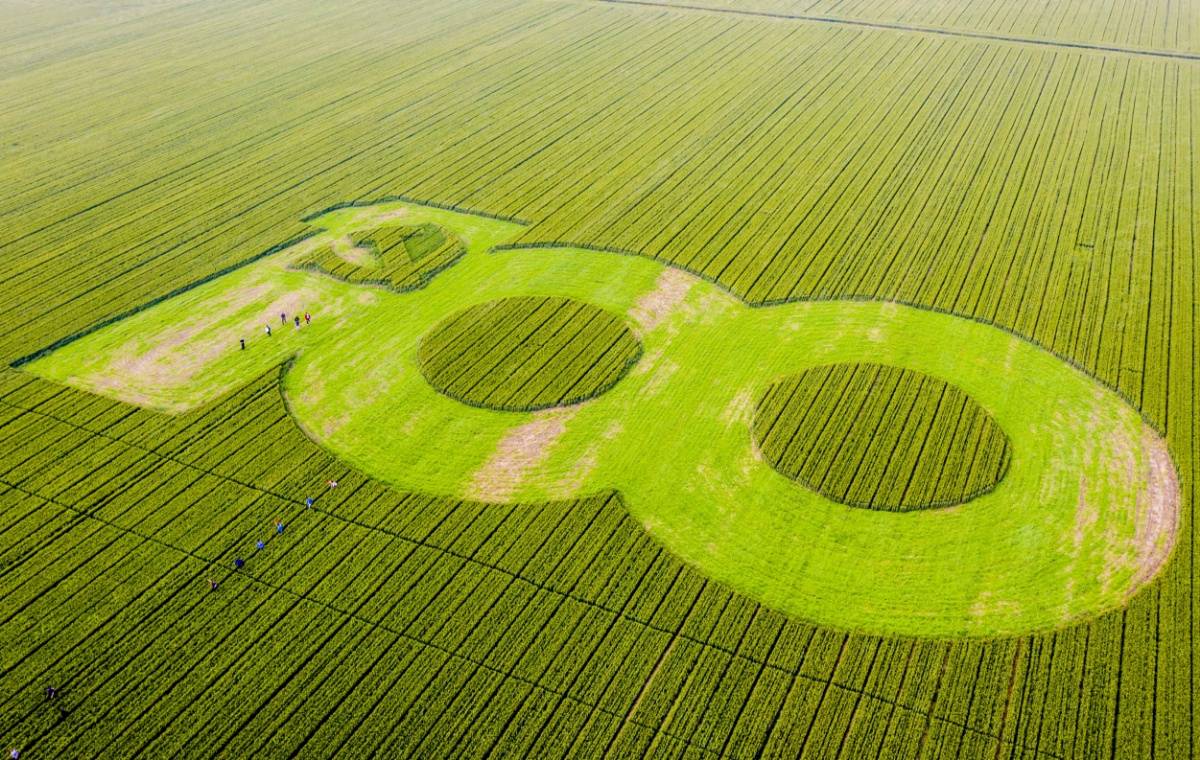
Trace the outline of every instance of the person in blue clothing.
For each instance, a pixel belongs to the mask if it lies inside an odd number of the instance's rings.
[[[282,521],[276,520],[275,525],[277,534],[282,534],[284,531],[284,526]]]
[[[265,546],[263,540],[259,539],[256,543],[256,547],[258,550],[262,550]]]
[[[245,565],[244,560],[239,557],[234,560],[235,568],[240,569]]]
[[[313,496],[312,498],[311,496],[306,498],[306,508],[310,509],[313,507],[314,501]]]

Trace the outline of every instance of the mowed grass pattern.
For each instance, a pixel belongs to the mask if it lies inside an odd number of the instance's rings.
[[[471,307],[448,318],[421,339],[418,354],[421,369],[429,383],[440,392],[471,405],[510,411],[527,411],[573,404],[593,397],[612,387],[641,356],[640,343],[623,320],[596,306],[562,297],[522,297],[501,299]]]
[[[896,367],[871,364],[840,364],[820,367],[774,382],[757,406],[752,431],[764,457],[781,473],[840,503],[873,509],[903,511],[960,504],[992,489],[1004,476],[1011,454],[1007,437],[985,410],[958,388],[930,376]]]
[[[299,218],[342,200],[399,194],[531,220],[525,241],[575,241],[673,260],[754,300],[859,297],[903,300],[998,324],[1045,345],[1125,395],[1168,439],[1185,491],[1183,531],[1164,576],[1123,610],[1048,634],[976,642],[920,641],[825,630],[786,620],[677,566],[620,512],[551,505],[498,512],[459,502],[387,496],[283,435],[287,415],[268,386],[187,421],[203,439],[167,430],[165,418],[5,370],[1,374],[0,536],[5,688],[0,723],[2,741],[78,756],[178,745],[232,753],[244,746],[327,755],[346,745],[387,755],[402,741],[456,754],[725,756],[1194,757],[1197,751],[1195,613],[1200,600],[1192,507],[1200,449],[1196,338],[1200,68],[1178,60],[863,28],[604,4],[536,2],[405,4],[235,0],[229,3],[75,8],[9,2],[0,12],[0,186],[0,357],[15,359],[307,231]],[[223,546],[244,546],[261,523],[329,477],[343,484],[330,498],[363,515],[416,523],[403,537],[342,527],[338,552],[319,534],[287,554],[272,576],[198,604],[211,552],[199,556],[188,505],[210,505],[241,527]],[[1045,18],[1050,26],[1008,24],[1035,34],[1160,45],[1157,34],[1194,35],[1197,3],[1116,1],[1075,12],[1078,5],[892,5],[892,15],[989,31],[993,20]],[[356,584],[388,574],[370,558],[407,561],[408,602],[380,591],[376,603],[415,612],[384,628],[312,593],[319,582],[342,582],[353,557]],[[544,527],[571,558],[525,561],[528,526]],[[41,702],[47,681],[64,684],[75,718],[63,723]]]
[[[365,261],[356,261],[334,250],[332,245],[321,246],[315,253],[296,264],[301,268],[319,271],[349,282],[379,285],[401,292],[421,287],[439,272],[452,265],[466,252],[465,246],[452,235],[448,235],[438,226],[429,224],[413,227],[383,227],[356,233],[350,240],[357,253],[365,251]]]
[[[407,257],[412,263],[418,263],[427,257],[443,248],[459,245],[452,235],[447,235],[443,229],[435,225],[428,224],[415,227],[381,227],[352,234],[352,241],[358,246],[367,247],[380,257],[401,256]]]

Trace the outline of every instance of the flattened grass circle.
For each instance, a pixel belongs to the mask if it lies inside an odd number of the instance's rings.
[[[822,365],[773,383],[757,406],[753,426],[754,439],[767,461],[780,473],[841,504],[878,510],[908,511],[960,504],[994,489],[1006,473],[1011,455],[1008,438],[988,413],[960,389],[934,377],[902,368],[868,363]]]
[[[453,314],[426,333],[419,342],[418,363],[425,378],[437,391],[469,405],[505,411],[530,411],[579,403],[599,395],[612,387],[641,356],[641,343],[623,320],[602,308],[569,298],[528,296],[500,299],[473,306]]]

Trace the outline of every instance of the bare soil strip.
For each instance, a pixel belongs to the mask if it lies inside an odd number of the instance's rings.
[[[1144,426],[1142,439],[1148,456],[1146,485],[1138,497],[1139,520],[1135,538],[1138,564],[1138,569],[1130,593],[1134,593],[1155,576],[1166,563],[1174,546],[1180,515],[1180,490],[1178,476],[1165,441],[1147,426]]]
[[[526,476],[532,472],[545,460],[554,444],[565,432],[567,423],[576,413],[578,406],[565,409],[552,409],[537,413],[532,420],[511,430],[498,444],[488,461],[473,474],[466,493],[471,498],[493,502],[503,502],[509,500],[519,487]]]

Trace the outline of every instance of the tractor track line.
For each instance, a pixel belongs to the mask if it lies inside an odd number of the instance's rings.
[[[695,11],[746,17],[807,22],[934,35],[977,40],[1069,49],[1082,51],[1162,58],[1183,61],[1200,61],[1200,53],[1139,48],[1083,42],[1078,42],[937,27],[812,14],[795,14],[761,10],[740,9],[660,2],[653,0],[592,0],[598,3],[647,7],[681,11]]]

